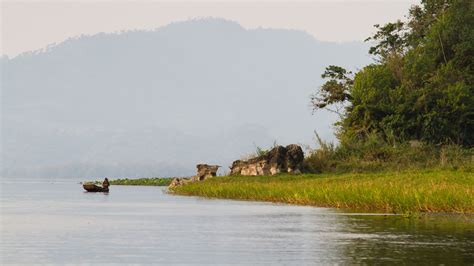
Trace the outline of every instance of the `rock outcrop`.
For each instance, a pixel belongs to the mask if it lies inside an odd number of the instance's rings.
[[[244,160],[239,160],[232,162],[230,175],[247,175],[251,176],[260,175],[272,175],[280,173],[300,173],[304,157],[303,149],[298,145],[292,144],[285,147],[281,146],[275,147],[262,156],[243,161]],[[193,182],[198,182],[216,176],[219,165],[197,164],[197,173],[195,176],[188,178],[174,178],[169,187],[171,189]]]
[[[184,185],[188,183],[193,182],[202,181],[212,177],[216,176],[217,172],[217,171],[220,166],[217,165],[199,164],[195,167],[197,167],[197,175],[194,176],[190,178],[174,178],[170,184],[169,187],[171,189],[178,186]]]
[[[234,161],[231,167],[231,175],[248,175],[252,176],[259,175],[272,175],[280,173],[300,173],[304,157],[303,149],[298,145],[292,144],[285,147],[281,146],[278,146],[269,151],[265,154],[261,156],[244,161],[240,160]]]
[[[197,167],[197,175],[193,177],[195,180],[196,181],[201,181],[206,179],[212,177],[216,176],[217,172],[217,171],[220,166],[216,165],[200,164],[199,164],[195,167]]]

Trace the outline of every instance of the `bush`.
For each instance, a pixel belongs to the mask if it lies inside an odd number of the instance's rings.
[[[409,142],[394,144],[389,144],[376,134],[372,134],[366,139],[362,141],[352,140],[346,140],[342,142],[337,146],[331,143],[325,142],[316,133],[316,137],[319,148],[310,151],[304,162],[304,171],[311,173],[334,172],[369,172],[389,170],[424,169],[430,168],[455,169],[462,169],[471,172],[474,168],[474,149],[463,148],[462,146],[452,144],[440,146],[418,142]]]

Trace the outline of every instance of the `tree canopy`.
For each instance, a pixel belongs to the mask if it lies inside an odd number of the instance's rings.
[[[315,109],[328,108],[333,111],[334,106],[344,106],[341,118],[339,136],[342,141],[353,139],[362,140],[371,134],[377,134],[389,142],[402,142],[412,140],[419,140],[434,144],[457,144],[469,147],[474,145],[474,24],[474,2],[469,0],[423,0],[419,6],[410,7],[406,21],[399,20],[382,26],[375,24],[376,33],[367,39],[375,44],[368,52],[376,57],[376,62],[363,68],[354,74],[339,66],[328,66],[322,76],[327,80],[312,98],[312,104]]]

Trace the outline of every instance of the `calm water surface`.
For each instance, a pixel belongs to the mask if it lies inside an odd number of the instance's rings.
[[[399,262],[439,264],[474,264],[474,226],[473,217],[445,216],[411,219],[395,216],[353,214],[331,209],[282,205],[267,203],[216,200],[168,195],[163,187],[150,187],[112,186],[109,194],[83,192],[81,185],[70,181],[42,183],[1,181],[1,263],[34,264],[94,263],[153,264],[257,264],[395,263]]]

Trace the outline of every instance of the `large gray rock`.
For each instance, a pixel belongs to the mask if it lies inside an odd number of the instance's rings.
[[[212,177],[216,176],[218,169],[221,166],[216,165],[200,164],[199,164],[195,167],[197,167],[197,175],[194,177],[198,180],[196,181],[201,181],[206,179]]]
[[[260,175],[272,175],[280,173],[300,173],[304,158],[304,154],[302,148],[294,143],[285,147],[281,146],[277,146],[265,154],[245,161],[240,160],[234,161],[231,167],[231,175],[247,175],[251,176]]]
[[[202,181],[212,177],[216,176],[217,172],[217,171],[220,166],[217,165],[199,164],[196,166],[197,170],[197,175],[194,176],[190,178],[174,178],[170,184],[168,188],[172,189],[178,186],[181,186],[186,184],[192,182]]]
[[[289,144],[291,145],[286,146],[287,151],[285,160],[286,164],[286,172],[293,173],[297,173],[301,172],[302,166],[304,159],[304,154],[302,149],[299,145],[293,144]]]

